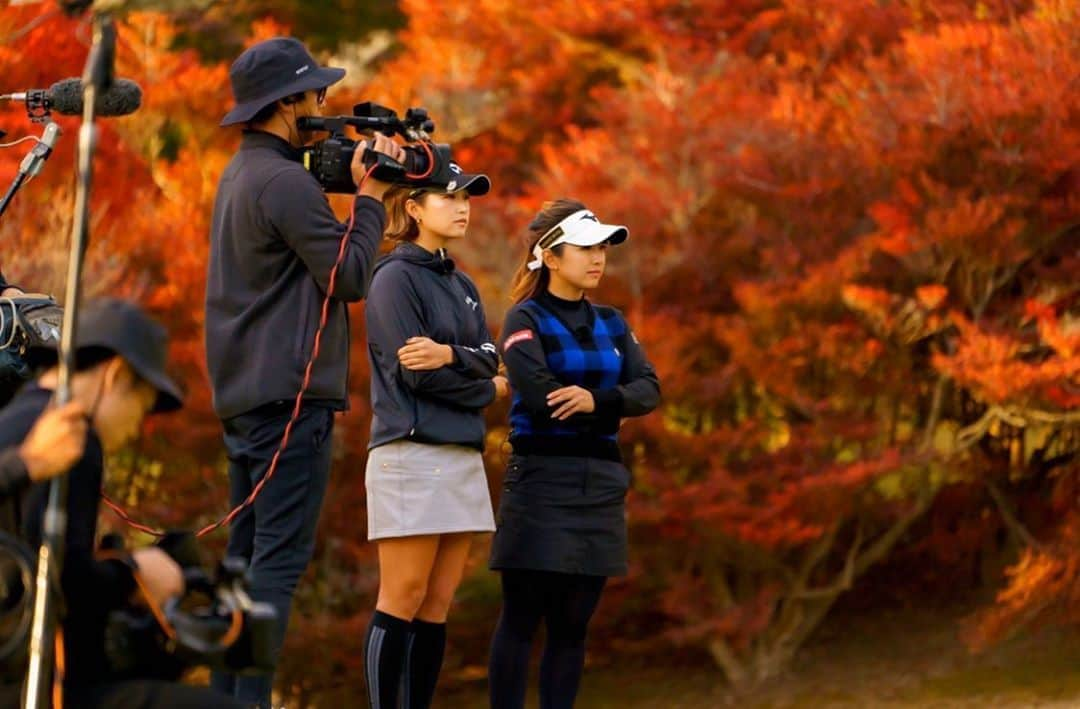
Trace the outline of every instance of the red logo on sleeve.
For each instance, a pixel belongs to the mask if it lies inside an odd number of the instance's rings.
[[[515,332],[509,335],[504,342],[503,347],[504,352],[509,350],[514,345],[520,342],[525,341],[532,340],[534,336],[533,332],[528,329],[524,329]]]

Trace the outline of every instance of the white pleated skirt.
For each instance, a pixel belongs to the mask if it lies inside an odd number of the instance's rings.
[[[481,452],[473,448],[457,445],[438,445],[399,440],[369,450],[365,480],[367,494],[368,540],[409,536],[466,532],[491,532],[496,529]]]

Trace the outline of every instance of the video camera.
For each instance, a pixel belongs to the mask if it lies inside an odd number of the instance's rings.
[[[49,346],[54,347],[59,343],[63,311],[51,297],[35,295],[20,295],[20,296],[0,298],[0,406],[6,404],[18,388],[32,375],[32,365],[28,358],[29,348]]]
[[[249,594],[249,579],[246,562],[238,558],[226,558],[219,564],[213,579],[200,565],[194,534],[171,532],[158,543],[184,570],[185,592],[183,597],[170,600],[162,610],[163,618],[156,617],[149,607],[129,607],[110,613],[105,634],[105,652],[113,678],[176,680],[190,667],[203,666],[238,674],[271,671],[274,664],[274,637],[278,620],[276,610],[270,604],[253,601]]]
[[[190,667],[204,666],[236,673],[267,671],[273,668],[273,639],[278,618],[273,606],[253,601],[248,592],[247,568],[243,559],[227,558],[220,565],[213,579],[200,565],[194,536],[189,533],[167,533],[158,545],[177,561],[184,571],[186,590],[182,598],[171,600],[161,611],[167,630],[149,607],[132,606],[110,612],[106,626],[104,651],[110,670],[109,679],[145,679],[176,680]],[[0,531],[0,680],[18,682],[25,675],[33,603],[34,555],[24,541]],[[115,534],[103,544],[107,554],[121,550]]]
[[[453,179],[449,166],[452,155],[450,145],[433,143],[429,135],[435,131],[435,125],[424,108],[408,108],[403,120],[391,109],[372,102],[366,102],[354,105],[353,116],[315,117],[300,117],[296,123],[301,130],[330,131],[330,136],[305,149],[303,159],[304,165],[316,178],[326,192],[337,193],[353,193],[358,189],[353,179],[350,167],[358,142],[347,137],[344,127],[351,126],[359,130],[379,131],[387,135],[399,134],[412,144],[404,146],[406,158],[402,164],[385,155],[367,148],[363,155],[363,163],[377,180],[399,184],[445,184]]]

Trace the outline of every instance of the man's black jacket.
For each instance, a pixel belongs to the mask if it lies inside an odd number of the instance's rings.
[[[223,420],[271,402],[292,399],[298,393],[311,352],[332,268],[336,261],[345,225],[339,223],[317,181],[300,163],[301,153],[279,137],[260,132],[246,132],[240,148],[221,176],[212,219],[206,297],[205,342],[215,410]],[[346,302],[357,302],[365,296],[386,220],[383,203],[369,197],[355,197],[355,218],[344,259],[336,274],[334,295],[307,397],[342,409],[346,406],[350,339]]]
[[[64,561],[61,582],[64,593],[64,637],[68,660],[66,674],[69,682],[75,684],[101,681],[106,671],[103,649],[104,626],[109,611],[121,607],[132,594],[135,584],[129,567],[120,561],[95,559],[98,510],[103,474],[103,454],[99,438],[90,428],[84,454],[69,474],[68,521]],[[0,528],[30,544],[36,558],[48,495],[48,482],[31,483],[27,477],[12,483],[0,498]],[[0,413],[0,451],[20,444],[48,404],[53,392],[28,384]]]

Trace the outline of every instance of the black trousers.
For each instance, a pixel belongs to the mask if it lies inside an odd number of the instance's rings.
[[[244,510],[232,521],[227,554],[248,559],[252,573],[252,594],[255,600],[271,603],[278,611],[279,623],[274,652],[279,653],[285,637],[294,589],[312,557],[319,516],[327,485],[331,460],[330,440],[333,424],[333,409],[311,403],[304,406],[291,431],[288,446],[281,455],[274,475],[257,497],[253,506]],[[281,402],[224,421],[224,438],[230,464],[231,505],[235,507],[246,499],[266,473],[291,416],[292,402]],[[216,689],[250,704],[269,709],[273,674],[242,676],[214,672],[211,684]]]
[[[212,707],[216,709],[243,709],[246,705],[205,687],[197,687],[167,682],[138,680],[69,688],[64,693],[64,709],[207,709]],[[21,687],[9,685],[0,686],[0,709],[14,709],[21,706]]]

